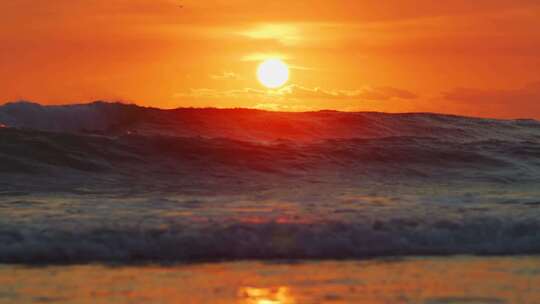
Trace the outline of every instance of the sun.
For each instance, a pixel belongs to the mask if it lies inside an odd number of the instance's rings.
[[[261,84],[268,88],[273,89],[283,86],[289,79],[289,69],[286,63],[279,59],[267,59],[261,63],[258,67],[257,72],[257,77]]]

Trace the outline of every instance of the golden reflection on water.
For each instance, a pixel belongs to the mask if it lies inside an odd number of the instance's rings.
[[[41,303],[97,304],[101,303],[128,304],[156,303],[169,304],[324,304],[368,303],[372,304],[405,303],[510,303],[540,304],[540,256],[526,257],[485,258],[479,257],[417,258],[398,260],[345,261],[338,262],[266,263],[253,262],[217,263],[171,266],[142,266],[110,267],[99,265],[28,267],[0,265],[0,304]]]
[[[241,299],[243,304],[294,304],[296,303],[288,287],[283,286],[275,288],[262,288],[246,287],[240,288],[238,294]]]

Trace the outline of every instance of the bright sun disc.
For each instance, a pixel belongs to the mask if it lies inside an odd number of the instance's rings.
[[[280,87],[284,85],[288,81],[289,77],[289,69],[287,65],[282,61],[278,59],[267,59],[258,66],[257,73],[257,77],[261,84],[268,88],[272,89]]]

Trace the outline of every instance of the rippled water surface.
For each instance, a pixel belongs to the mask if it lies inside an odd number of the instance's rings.
[[[0,303],[211,303],[260,304],[371,303],[375,304],[393,303],[458,304],[540,303],[540,258],[526,256],[503,258],[477,258],[465,257],[443,258],[417,258],[401,260],[384,260],[329,262],[283,263],[277,264],[253,262],[222,263],[179,266],[133,266],[129,267],[81,266],[58,266],[31,268],[19,266],[0,266]]]

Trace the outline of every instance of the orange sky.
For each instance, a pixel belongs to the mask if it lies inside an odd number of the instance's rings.
[[[496,117],[540,117],[540,3],[536,0],[458,0],[444,1],[422,0],[333,0],[258,1],[252,0],[54,0],[12,0],[0,2],[0,103],[21,99],[50,104],[104,100],[118,100],[166,108],[187,106],[250,107],[284,110],[312,110],[323,109],[384,111],[395,112],[425,111]],[[292,67],[290,83],[278,90],[270,92],[257,82],[254,71],[261,60],[273,56],[282,58]]]

